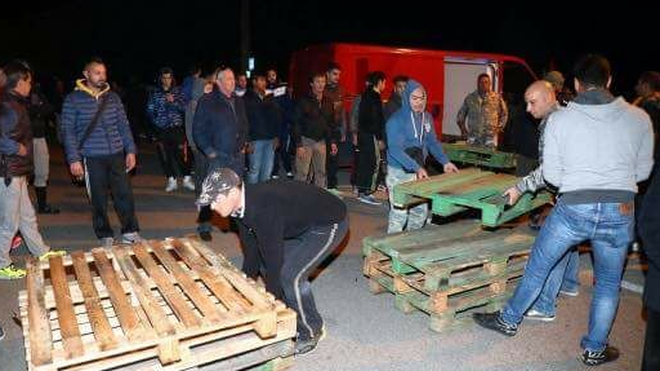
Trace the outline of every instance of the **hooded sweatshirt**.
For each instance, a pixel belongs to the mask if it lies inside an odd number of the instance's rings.
[[[566,107],[555,112],[549,117],[544,136],[543,175],[546,181],[558,187],[563,201],[570,204],[629,202],[633,200],[637,189],[637,183],[648,178],[652,168],[653,133],[649,116],[640,109],[629,104],[621,97],[615,98],[606,90],[590,90],[579,95]]]
[[[100,92],[95,93],[86,86],[85,79],[76,81],[76,89],[65,97],[62,110],[61,129],[66,155],[67,163],[71,164],[82,160],[82,157],[92,157],[110,155],[121,153],[136,153],[136,148],[131,131],[121,99],[116,93],[112,92],[107,84]],[[102,98],[108,100],[96,126],[79,150],[79,144],[99,107]]]
[[[450,161],[442,150],[442,146],[436,135],[433,126],[433,117],[429,112],[425,112],[414,113],[410,105],[410,94],[419,87],[424,88],[421,84],[414,80],[408,80],[408,84],[403,92],[401,99],[401,108],[392,115],[385,125],[388,146],[387,151],[387,161],[388,165],[396,168],[402,169],[408,172],[416,172],[421,167],[415,160],[406,153],[406,149],[413,147],[421,148],[425,158],[429,151],[437,161],[444,165]]]
[[[429,151],[437,161],[444,165],[449,162],[435,133],[432,115],[428,112],[414,113],[410,105],[410,96],[413,91],[419,87],[424,88],[421,84],[414,80],[409,80],[405,90],[402,95],[402,107],[391,116],[386,124],[386,130],[388,146],[387,157],[388,165],[393,167],[402,169],[408,172],[416,172],[421,166],[405,152],[407,148],[415,147],[423,149],[424,158]]]

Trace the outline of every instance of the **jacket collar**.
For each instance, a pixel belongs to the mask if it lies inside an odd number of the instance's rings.
[[[88,87],[86,83],[86,79],[80,79],[76,81],[76,86],[75,90],[82,91],[88,94],[94,98],[98,100],[100,96],[104,94],[110,90],[110,86],[106,83],[104,87],[97,93],[96,93]]]

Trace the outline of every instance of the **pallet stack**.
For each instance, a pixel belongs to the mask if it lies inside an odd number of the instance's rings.
[[[195,239],[182,238],[146,242],[132,246],[120,245],[107,249],[97,248],[87,253],[78,250],[69,256],[51,258],[48,262],[28,261],[27,289],[18,296],[24,335],[28,369],[36,371],[72,370],[103,370],[124,367],[131,370],[183,370],[213,362],[223,370],[281,370],[291,365],[296,327],[296,314],[254,282],[247,278],[226,259]]]
[[[502,196],[503,192],[517,182],[517,177],[507,174],[499,174],[475,168],[467,168],[456,174],[445,174],[396,186],[393,191],[393,203],[399,207],[408,207],[420,202],[431,202],[431,212],[444,217],[453,216],[468,210],[478,211],[481,215],[479,220],[461,220],[439,226],[431,225],[420,230],[381,236],[368,237],[363,240],[364,274],[368,279],[371,292],[376,294],[386,292],[394,294],[395,307],[405,313],[418,310],[429,315],[431,329],[439,332],[459,327],[466,323],[472,323],[470,314],[476,311],[497,311],[511,295],[524,271],[525,265],[535,238],[527,226],[512,228],[502,226],[507,222],[551,201],[550,195],[543,193],[535,196],[525,195],[513,206],[508,206]]]

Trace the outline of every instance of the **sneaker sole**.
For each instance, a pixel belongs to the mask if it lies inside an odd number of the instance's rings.
[[[362,200],[358,198],[358,201],[362,203],[374,206],[379,206],[383,204],[379,202],[374,202],[363,200]]]
[[[26,275],[23,275],[19,276],[0,276],[0,280],[16,280],[25,278]]]
[[[544,322],[553,322],[555,319],[555,317],[544,317],[528,316],[524,316],[524,319],[529,320]]]

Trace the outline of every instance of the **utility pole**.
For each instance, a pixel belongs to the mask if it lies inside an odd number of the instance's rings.
[[[250,49],[250,0],[241,0],[240,19],[241,24],[240,27],[240,56],[238,72],[241,73],[247,71],[248,60]]]

